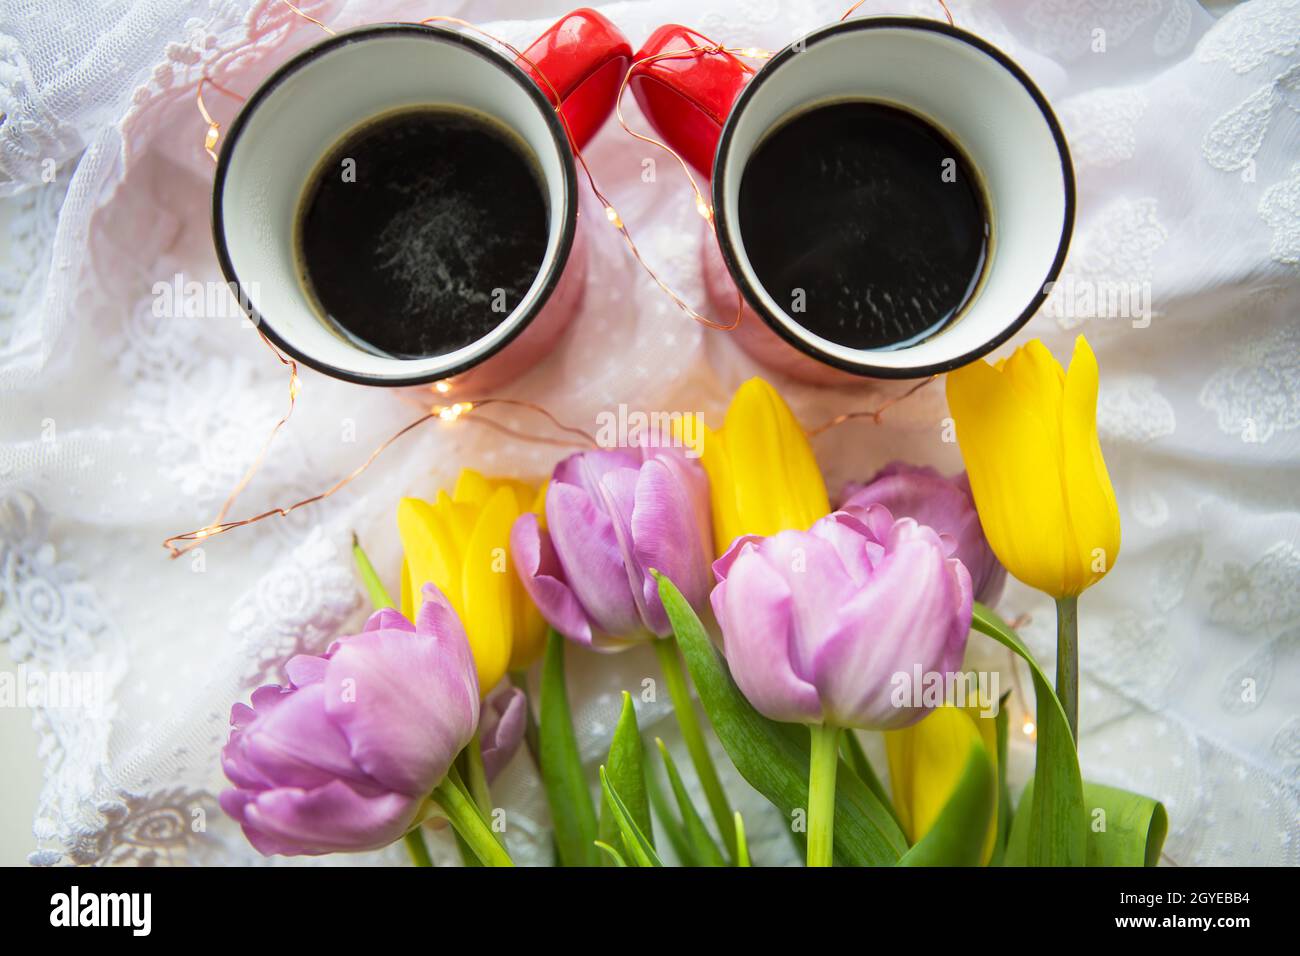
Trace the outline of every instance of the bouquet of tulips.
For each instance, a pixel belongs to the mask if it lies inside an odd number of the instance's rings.
[[[709,751],[708,726],[741,776],[781,814],[809,865],[1153,865],[1167,830],[1164,809],[1151,799],[1083,781],[1077,758],[1077,598],[1112,568],[1120,546],[1118,511],[1096,433],[1098,369],[1082,337],[1066,371],[1037,340],[993,366],[981,361],[949,374],[946,392],[967,472],[954,478],[899,462],[846,489],[835,511],[805,434],[780,396],[759,378],[740,386],[719,429],[706,432],[698,462],[673,448],[639,447],[586,451],[562,460],[544,487],[463,471],[451,494],[399,503],[400,611],[358,546],[358,567],[377,609],[359,634],[337,640],[322,656],[296,656],[284,666],[290,685],[263,687],[232,710],[222,805],[265,855],[374,850],[404,838],[415,863],[429,864],[426,834],[447,822],[466,865],[511,865],[490,791],[493,777],[525,741],[548,796],[557,864],[659,866],[666,853],[686,865],[751,865],[744,821],[732,808]],[[603,766],[590,778],[579,756],[564,677],[565,642],[605,655],[645,642],[655,649],[706,809],[697,807],[668,749],[657,743],[674,801],[664,799],[628,693]],[[972,628],[1026,661],[1036,697],[1036,757],[1033,777],[1013,806],[1007,786],[1007,713],[963,667]],[[1013,630],[994,611],[1008,572],[1057,601],[1058,643],[1055,680],[1049,679]],[[856,731],[884,732],[888,788],[867,757]],[[535,709],[526,674],[541,659],[540,695]],[[696,714],[692,685],[708,720]]]

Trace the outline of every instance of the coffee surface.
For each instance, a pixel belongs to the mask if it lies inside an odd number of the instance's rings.
[[[372,353],[403,359],[444,354],[470,344],[495,328],[517,307],[538,274],[548,243],[548,210],[535,160],[515,135],[492,120],[460,109],[418,108],[380,116],[347,134],[320,164],[305,190],[299,214],[297,247],[303,283],[328,324],[348,340]]]
[[[983,194],[967,159],[943,133],[909,112],[876,103],[848,100],[814,108],[784,123],[760,142],[744,169],[739,194],[739,224],[745,250],[762,286],[789,316],[816,335],[849,348],[883,350],[903,347],[926,340],[949,324],[975,289],[984,266],[990,229]]]

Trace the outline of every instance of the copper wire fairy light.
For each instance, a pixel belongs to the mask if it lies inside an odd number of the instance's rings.
[[[363,473],[391,444],[428,421],[454,422],[491,405],[514,406],[539,414],[571,439],[558,439],[519,430],[487,418],[468,419],[529,442],[572,447],[577,439],[591,447],[599,447],[596,439],[584,430],[565,424],[538,403],[498,397],[434,405],[376,447],[362,463],[323,492],[282,507],[273,508],[245,519],[226,520],[235,502],[260,469],[273,442],[293,414],[301,388],[297,362],[287,356],[258,328],[259,338],[289,371],[289,404],[283,416],[276,422],[259,452],[221,506],[214,520],[203,528],[169,537],[162,543],[172,558],[179,557],[207,538],[274,517],[285,517],[298,509],[328,498]],[[686,315],[705,326],[722,331],[735,330],[743,316],[743,299],[737,289],[737,313],[730,323],[717,322],[694,309],[664,281],[642,255],[621,215],[598,185],[564,115],[562,97],[532,59],[505,40],[461,18],[438,15],[417,21],[423,25],[438,22],[454,25],[479,34],[506,49],[529,66],[549,92],[578,164],[611,225],[619,232],[637,263]],[[650,62],[699,55],[728,55],[748,59],[770,59],[774,53],[754,47],[732,47],[711,43],[652,55],[635,61],[624,76],[615,101],[615,112],[621,128],[634,138],[670,153],[683,170],[694,196],[694,209],[711,225],[715,212],[683,157],[667,143],[632,130],[623,115],[622,103],[633,68]],[[215,163],[221,126],[208,109],[203,94],[207,85],[236,100],[245,98],[204,75],[197,84],[196,107],[207,125],[203,149]],[[810,438],[852,419],[870,417],[879,425],[883,412],[934,380],[934,375],[876,409],[842,414],[807,432]],[[338,32],[288,0],[281,0],[294,14],[334,37]],[[453,389],[452,383],[440,380],[430,387],[438,395],[448,395]],[[844,20],[866,0],[859,0],[840,19]],[[938,0],[950,24],[953,19],[943,0]],[[742,68],[753,74],[754,69],[742,62]]]

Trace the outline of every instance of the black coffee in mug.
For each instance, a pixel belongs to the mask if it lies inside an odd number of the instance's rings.
[[[950,324],[975,292],[984,268],[990,240],[989,214],[983,191],[962,151],[939,130],[910,112],[875,102],[843,101],[812,108],[786,121],[765,137],[747,161],[739,191],[739,223],[746,253],[763,288],[789,316],[812,333],[849,348],[883,350],[907,347],[926,340]]]
[[[548,244],[548,207],[535,157],[515,134],[496,121],[462,108],[420,107],[386,113],[349,132],[324,158],[308,181],[299,208],[296,236],[299,269],[304,287],[327,326],[366,351],[395,358],[420,358],[448,353],[476,341],[500,324],[518,306],[539,272]]]

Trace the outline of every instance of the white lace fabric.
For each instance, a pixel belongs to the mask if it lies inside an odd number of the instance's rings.
[[[397,579],[396,501],[403,493],[430,496],[463,466],[540,480],[562,452],[463,421],[424,427],[389,450],[367,474],[327,502],[215,539],[173,562],[159,545],[170,534],[207,525],[287,403],[286,374],[249,328],[235,320],[154,317],[153,283],[219,279],[208,223],[212,170],[193,98],[204,74],[245,95],[278,63],[324,35],[277,0],[130,0],[93,6],[70,0],[5,0],[0,5],[0,476],[0,639],[22,667],[99,674],[106,697],[100,709],[34,709],[45,769],[33,863],[231,863],[260,861],[215,804],[230,703],[279,674],[285,656],[319,650],[366,614],[347,546],[355,529],[390,583]],[[1300,29],[1300,0],[1254,0],[1217,21],[1190,0],[950,0],[955,21],[1007,51],[1035,77],[1063,120],[1078,172],[1078,222],[1063,281],[1150,289],[1150,319],[1088,318],[1050,303],[1015,341],[1038,335],[1063,359],[1079,332],[1093,343],[1102,371],[1099,425],[1125,528],[1116,569],[1081,600],[1083,770],[1088,777],[1157,796],[1169,809],[1168,863],[1300,863],[1300,597]],[[596,229],[583,312],[546,362],[508,390],[592,431],[597,413],[619,406],[701,412],[716,425],[734,387],[758,370],[724,335],[694,325],[639,271],[614,232]],[[352,386],[305,371],[298,409],[234,513],[244,516],[324,490],[415,414],[421,396]],[[585,154],[651,263],[696,302],[703,228],[673,163],[609,123]],[[841,14],[847,2],[629,0],[601,7],[637,45],[661,22],[683,22],[731,45],[776,48]],[[897,458],[958,470],[959,450],[941,439],[946,410],[937,384],[890,409],[880,425],[856,421],[814,441],[833,490]],[[556,3],[325,2],[299,7],[335,27],[440,13],[464,17],[524,45],[569,7]],[[648,652],[600,658],[571,649],[569,673],[580,743],[593,764],[607,744],[622,690],[658,673]],[[526,863],[547,858],[546,806],[525,755],[501,776],[493,795],[508,812],[510,848]],[[898,386],[819,389],[776,382],[806,425],[878,403]],[[718,751],[761,862],[789,861],[780,817],[739,781]],[[1045,597],[1013,584],[1000,610],[1031,617],[1023,632],[1045,667],[1052,667],[1053,608]],[[637,701],[643,727],[671,738],[667,703]],[[937,15],[931,0],[867,3],[861,12]],[[1011,770],[1018,785],[1033,766],[1030,742],[1016,733]],[[972,661],[1013,674],[1009,660],[986,642],[973,642]],[[226,123],[238,105],[209,89],[206,103]],[[496,415],[513,428],[539,428],[524,411]],[[393,850],[328,862],[400,861]],[[644,183],[643,159],[655,158],[661,176]]]

